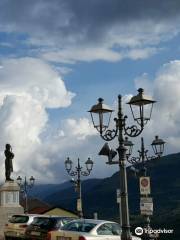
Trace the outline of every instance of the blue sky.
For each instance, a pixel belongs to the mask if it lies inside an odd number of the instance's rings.
[[[4,168],[3,151],[5,143],[9,142],[12,146],[15,153],[14,166],[14,176],[32,174],[41,182],[60,182],[69,179],[64,170],[64,159],[68,156],[75,160],[79,156],[84,162],[89,155],[96,163],[91,177],[103,177],[108,176],[118,169],[106,166],[102,158],[96,154],[104,143],[93,128],[87,112],[99,97],[103,97],[106,103],[114,107],[118,94],[122,94],[127,100],[141,86],[158,101],[154,109],[152,120],[148,125],[144,132],[147,144],[151,143],[153,137],[158,134],[169,143],[165,153],[178,152],[180,141],[179,120],[180,80],[180,24],[180,4],[178,0],[150,1],[132,0],[123,1],[93,0],[89,1],[79,0],[34,0],[30,1],[22,0],[1,0],[0,5],[0,127],[1,133],[0,144],[1,156],[0,165]],[[4,172],[2,171],[0,179],[4,180]],[[136,144],[141,140],[135,139]],[[112,145],[116,147],[115,141]]]

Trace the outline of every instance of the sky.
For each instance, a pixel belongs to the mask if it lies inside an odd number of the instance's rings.
[[[110,176],[118,167],[105,165],[106,159],[98,154],[104,143],[92,125],[88,111],[97,101],[98,97],[103,97],[106,104],[110,105],[113,109],[117,109],[117,97],[120,93],[123,97],[123,110],[129,117],[128,124],[133,124],[128,107],[125,103],[132,96],[137,94],[137,89],[141,87],[145,89],[145,93],[152,96],[157,102],[154,106],[152,118],[145,128],[142,135],[145,139],[146,146],[151,156],[150,145],[156,134],[166,141],[166,147],[165,154],[179,152],[180,140],[180,48],[180,2],[176,0],[125,0],[93,0],[89,1],[79,0],[0,0],[0,7],[0,161],[0,181],[4,181],[4,151],[6,143],[10,143],[15,156],[13,163],[14,171],[12,175],[14,179],[19,175],[29,177],[33,175],[38,183],[60,183],[70,178],[65,171],[64,162],[67,157],[71,158],[76,167],[78,157],[83,165],[89,156],[95,163],[90,177],[99,178]],[[137,156],[137,151],[140,146],[140,137],[131,140],[136,144],[133,156]],[[117,148],[117,140],[110,143],[111,147]],[[112,118],[111,127],[115,127]]]

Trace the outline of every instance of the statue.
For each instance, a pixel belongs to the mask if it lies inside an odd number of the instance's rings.
[[[5,148],[6,146],[6,148],[4,152],[6,158],[5,161],[5,171],[6,181],[14,181],[14,180],[10,178],[11,172],[13,172],[13,167],[12,160],[14,157],[14,153],[12,152],[12,148],[10,144],[6,144]]]

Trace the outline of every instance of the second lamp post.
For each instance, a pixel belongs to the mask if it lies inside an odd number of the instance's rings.
[[[156,239],[156,235],[150,233],[151,228],[150,225],[150,216],[153,215],[153,198],[149,196],[151,194],[150,185],[150,175],[148,178],[147,173],[147,162],[153,159],[160,159],[164,151],[164,146],[165,142],[157,136],[155,136],[155,138],[152,143],[151,145],[153,149],[155,155],[153,156],[149,156],[148,154],[148,150],[145,149],[144,143],[144,139],[142,136],[141,141],[141,147],[139,151],[138,149],[139,156],[137,157],[130,157],[131,152],[128,156],[126,154],[127,160],[132,165],[131,169],[136,173],[137,173],[139,177],[140,189],[141,198],[140,199],[140,206],[141,214],[145,219],[145,223],[144,230],[142,237],[143,240]],[[125,138],[125,143],[124,141],[125,146],[132,146],[133,144],[132,142],[127,139],[129,138]]]
[[[25,201],[25,205],[24,212],[27,213],[28,213],[28,188],[32,188],[34,186],[35,178],[32,176],[30,177],[29,182],[27,180],[25,175],[24,183],[23,181],[22,183],[22,178],[19,176],[18,175],[17,182],[20,187],[20,192],[24,194]]]
[[[91,115],[94,127],[96,128],[102,138],[106,141],[110,141],[118,137],[118,146],[117,150],[119,157],[118,161],[114,161],[112,160],[115,155],[113,151],[109,149],[108,161],[107,164],[118,164],[120,172],[121,209],[122,219],[122,225],[121,240],[131,240],[132,238],[130,230],[129,216],[128,197],[127,183],[126,166],[126,152],[130,150],[125,147],[124,142],[124,134],[133,137],[140,135],[144,128],[144,125],[150,120],[154,101],[150,97],[144,96],[144,92],[142,88],[140,88],[137,95],[131,98],[131,99],[128,103],[131,109],[133,117],[137,125],[126,126],[126,122],[127,116],[124,116],[122,109],[122,99],[120,95],[118,97],[118,111],[117,118],[114,119],[115,123],[115,128],[111,130],[108,129],[110,121],[111,114],[113,111],[112,109],[103,103],[103,99],[101,98],[98,99],[98,104],[94,105],[89,111]],[[108,145],[107,144],[103,148],[100,153],[102,155],[108,155],[106,150]]]
[[[86,167],[86,171],[84,171],[82,170],[82,166],[80,165],[80,161],[78,157],[78,163],[74,170],[72,170],[72,167],[73,163],[70,159],[69,156],[65,162],[65,167],[68,174],[73,177],[73,176],[77,176],[77,178],[76,180],[72,179],[73,183],[75,184],[75,188],[78,193],[77,206],[78,217],[83,218],[82,204],[82,200],[81,183],[81,175],[84,176],[89,176],[91,171],[92,171],[93,166],[93,162],[89,157],[88,159],[85,163]]]

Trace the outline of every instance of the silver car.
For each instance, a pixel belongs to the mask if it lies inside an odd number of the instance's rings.
[[[50,232],[48,236],[48,240],[120,240],[120,225],[114,222],[101,220],[87,219],[78,219],[80,220],[75,220],[68,223],[60,230],[58,231],[54,231]],[[141,238],[133,236],[131,240],[140,240]]]

